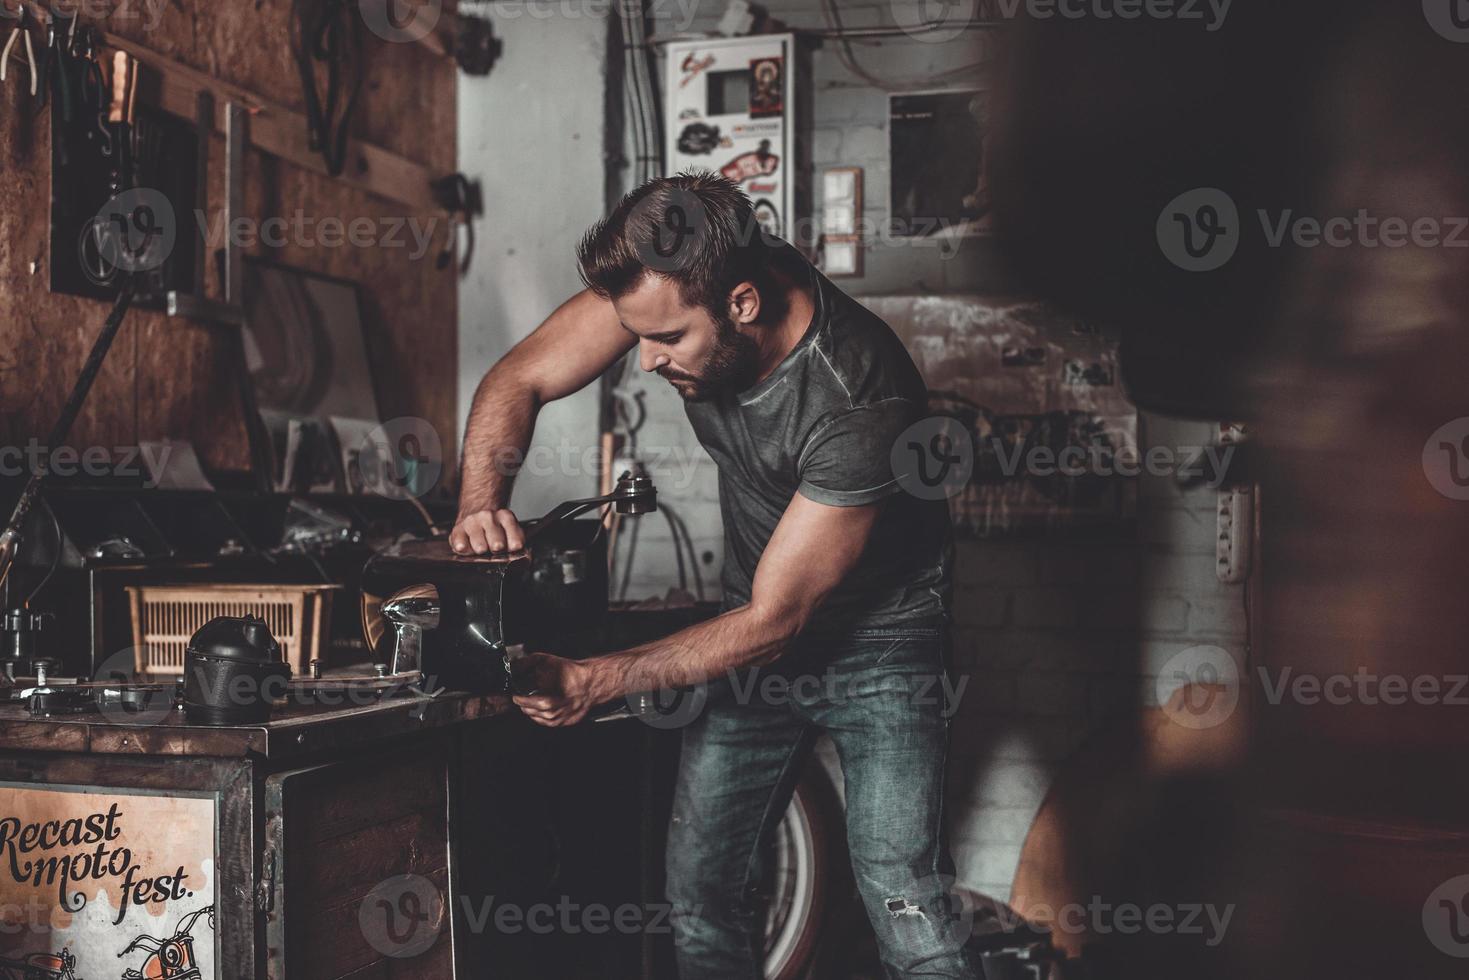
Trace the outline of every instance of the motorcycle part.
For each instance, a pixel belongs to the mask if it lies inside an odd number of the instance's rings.
[[[421,671],[422,660],[421,655],[424,632],[438,627],[441,616],[441,608],[437,589],[430,584],[412,586],[397,593],[382,604],[382,613],[393,624],[396,631],[396,640],[390,673],[395,674]]]
[[[199,629],[190,640],[185,655],[185,709],[191,723],[218,725],[261,723],[269,719],[272,689],[283,694],[292,671],[282,659],[280,646],[262,619],[249,615],[242,617],[216,617]]]

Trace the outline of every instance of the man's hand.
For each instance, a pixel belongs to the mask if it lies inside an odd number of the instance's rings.
[[[524,532],[514,514],[508,508],[493,510],[480,510],[461,515],[452,530],[449,539],[452,550],[458,554],[477,554],[513,552],[521,550],[525,544]]]
[[[512,683],[515,691],[534,691],[534,694],[515,694],[513,700],[531,720],[549,727],[572,725],[582,720],[597,701],[593,692],[592,669],[588,663],[570,660],[543,653],[533,653],[511,661]]]
[[[491,368],[479,382],[466,424],[466,433],[460,457],[462,463],[458,518],[449,540],[454,552],[463,555],[520,550],[525,540],[513,515],[500,506],[510,499],[514,477],[529,447],[537,415],[543,405],[571,394],[602,376],[638,339],[623,326],[611,301],[584,290],[565,303]]]
[[[567,709],[583,699],[594,706],[636,692],[685,687],[726,675],[733,669],[771,662],[783,654],[823,601],[859,561],[879,512],[881,503],[841,507],[817,503],[798,493],[793,497],[758,562],[750,603],[666,637],[634,648],[573,663],[578,675],[567,684],[572,696],[551,703]]]

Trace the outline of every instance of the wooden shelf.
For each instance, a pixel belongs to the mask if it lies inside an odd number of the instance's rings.
[[[219,105],[232,101],[245,107],[250,114],[249,145],[305,169],[329,176],[321,155],[309,147],[307,117],[240,87],[168,58],[144,46],[104,31],[101,35],[103,46],[129,53],[159,78],[157,103],[163,110],[186,120],[194,120],[199,92],[209,92]],[[428,185],[437,176],[424,166],[376,145],[357,139],[349,139],[345,171],[334,179],[380,197],[412,207],[419,213],[443,214]],[[44,23],[50,11],[35,0],[20,0],[21,4]],[[226,113],[215,112],[215,131],[223,135]],[[426,46],[437,54],[443,47],[436,37]]]

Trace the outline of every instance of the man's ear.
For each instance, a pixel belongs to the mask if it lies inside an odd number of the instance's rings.
[[[731,318],[737,324],[753,324],[759,319],[761,304],[759,292],[753,283],[746,281],[735,286],[729,296]]]

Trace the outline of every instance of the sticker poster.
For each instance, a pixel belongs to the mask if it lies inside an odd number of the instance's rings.
[[[1117,345],[1091,325],[1051,305],[1026,298],[971,294],[948,296],[919,295],[867,297],[862,302],[889,323],[905,345],[929,388],[931,413],[956,418],[973,435],[973,475],[948,502],[957,534],[981,538],[1030,535],[1124,525],[1136,517],[1137,481],[1128,476],[1139,464],[1137,411],[1121,385]],[[1073,477],[1053,467],[1024,464],[1058,459],[1067,454],[1095,462]]]
[[[216,806],[212,798],[138,796],[122,791],[87,792],[0,783],[0,977],[33,980],[216,980],[214,848]]]
[[[670,121],[666,147],[669,174],[687,170],[714,170],[737,184],[752,199],[757,220],[768,234],[789,238],[794,231],[789,220],[794,194],[791,160],[794,148],[791,64],[787,56],[793,42],[789,35],[761,35],[739,38],[674,42],[668,46],[666,109]]]

